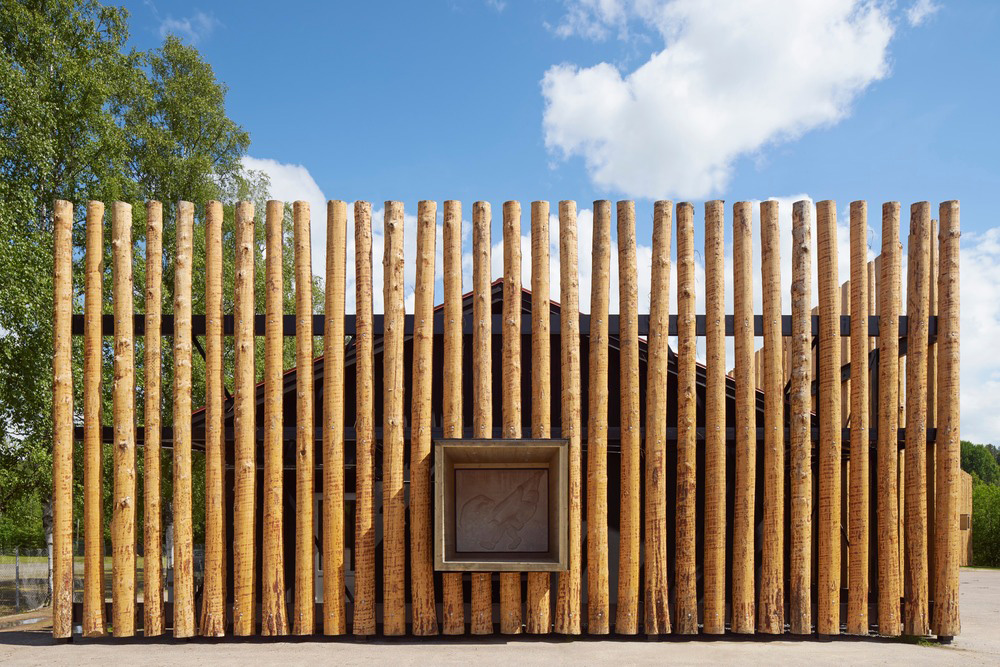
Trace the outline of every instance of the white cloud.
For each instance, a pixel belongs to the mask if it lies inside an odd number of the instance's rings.
[[[198,10],[191,16],[176,18],[169,15],[160,22],[159,31],[160,37],[164,38],[169,34],[173,34],[194,45],[210,36],[221,23],[214,15]]]
[[[499,13],[503,12],[507,4],[505,0],[485,0],[487,6]]]
[[[632,0],[628,2],[590,1],[570,2],[566,19],[556,31],[601,39],[611,27],[625,32],[631,19],[659,32],[666,46],[634,71],[624,73],[608,62],[586,67],[566,63],[550,67],[541,82],[545,105],[543,123],[547,148],[561,157],[583,156],[592,180],[601,187],[649,198],[671,196],[698,199],[719,191],[728,183],[734,161],[776,142],[791,140],[814,128],[835,123],[848,115],[852,101],[871,83],[888,75],[887,48],[894,29],[883,5],[856,0],[827,0],[748,3],[743,0],[719,0],[710,4],[691,0]]]
[[[917,0],[906,10],[906,16],[907,20],[911,26],[916,27],[921,25],[929,18],[938,12],[942,8],[939,4],[933,0]]]

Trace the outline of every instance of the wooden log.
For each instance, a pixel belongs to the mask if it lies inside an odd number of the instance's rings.
[[[284,563],[283,478],[284,473],[283,448],[283,378],[284,370],[283,357],[284,339],[282,325],[284,309],[283,281],[284,205],[283,201],[269,200],[266,207],[265,234],[266,239],[265,302],[264,433],[263,526],[261,605],[261,631],[264,636],[288,635],[288,622],[285,598]]]
[[[404,304],[403,283],[404,279],[403,232],[404,219],[403,204],[397,201],[386,201],[385,206],[385,241],[383,265],[385,321],[383,391],[383,633],[388,636],[406,634],[405,597],[405,504],[403,472],[405,443],[403,431],[404,371]]]
[[[928,590],[932,600],[935,590],[935,560],[936,478],[936,441],[929,441],[926,446],[926,484],[927,506]],[[936,396],[937,388],[937,346],[935,337],[928,343],[927,366],[927,429],[935,429],[937,424]],[[929,245],[930,271],[928,309],[931,317],[937,316],[938,312],[938,221],[932,218]],[[931,632],[935,632],[932,614],[931,619]]]
[[[173,408],[174,422],[173,467],[174,560],[174,609],[173,628],[175,637],[185,638],[195,635],[192,503],[191,494],[191,422],[188,417],[191,413],[192,367],[192,336],[191,329],[192,315],[191,294],[193,251],[193,221],[194,207],[191,202],[180,201],[177,208],[176,233],[176,250],[174,272],[174,338],[173,343],[174,365]]]
[[[327,635],[343,635],[346,631],[346,612],[344,542],[344,492],[345,365],[346,249],[347,207],[346,201],[327,201],[326,286],[324,316],[323,431],[323,599],[323,632]]]
[[[905,527],[906,534],[908,593],[904,610],[904,623],[906,635],[930,635],[927,548],[926,448],[927,436],[927,363],[930,267],[930,205],[927,201],[911,205],[910,233],[908,243],[907,310],[908,318],[906,372],[907,377],[905,457],[907,473],[905,481],[906,508]]]
[[[870,308],[869,269],[867,258],[867,203],[863,200],[850,203],[850,269],[851,361],[850,426],[849,533],[850,549],[848,553],[849,566],[848,589],[847,632],[851,634],[867,634],[869,630],[868,606],[869,584],[869,423],[868,354],[869,350],[868,317]]]
[[[233,602],[233,635],[248,636],[255,634],[255,507],[256,489],[254,355],[255,351],[253,327],[254,307],[254,208],[252,202],[238,202],[236,209],[235,289],[234,384],[234,423],[235,427],[234,466]]]
[[[696,553],[696,477],[697,445],[696,441],[697,411],[695,298],[694,242],[694,213],[692,204],[680,202],[677,206],[677,276],[678,336],[677,443],[675,573],[676,608],[676,623],[674,631],[681,634],[697,634],[698,628]]]
[[[879,351],[879,404],[877,458],[877,488],[879,600],[878,630],[881,635],[896,636],[900,634],[900,585],[898,551],[897,437],[898,423],[897,399],[898,387],[898,333],[896,325],[899,317],[900,281],[899,202],[888,202],[882,206],[882,251],[880,259],[879,300],[878,306],[880,322]]]
[[[54,204],[53,235],[54,272],[53,277],[53,503],[52,571],[53,637],[57,639],[69,638],[72,634],[73,575],[72,525],[73,521],[73,396],[71,320],[73,305],[72,269],[73,254],[72,239],[73,211],[71,202],[57,199]],[[115,295],[119,294],[117,280],[124,279],[124,266],[120,266],[122,252],[114,254]],[[113,227],[113,248],[117,248],[114,241],[121,245],[121,220]],[[115,398],[119,397],[118,376],[119,360],[116,354]],[[116,220],[124,213],[119,207],[128,205],[115,203],[114,214]],[[128,277],[131,278],[131,246],[129,242],[128,249]],[[121,445],[129,446],[124,427],[122,433]],[[131,324],[131,300],[128,301],[128,316]],[[116,615],[119,611],[117,603],[114,608]],[[119,458],[116,447],[116,464]],[[116,540],[115,545],[120,545],[121,540]],[[116,310],[119,300],[115,298]]]
[[[940,219],[938,298],[939,302],[938,337],[937,405],[936,482],[934,629],[937,635],[946,637],[958,634],[960,630],[959,599],[959,546],[960,440],[959,383],[960,356],[959,335],[960,329],[959,250],[960,230],[958,201],[947,201],[940,205]]]
[[[314,418],[313,348],[312,329],[312,282],[310,229],[311,223],[309,202],[297,201],[293,203],[296,322],[296,447],[295,588],[292,632],[297,635],[309,635],[315,631],[314,611],[315,607],[314,576],[314,457],[315,447],[313,422]]]
[[[784,387],[782,363],[781,300],[779,206],[777,200],[768,200],[760,203],[762,275],[762,311],[764,327],[763,378],[765,406],[764,459],[763,545],[758,610],[758,627],[761,632],[772,634],[784,633],[784,487],[785,483],[784,400]]]
[[[84,637],[98,637],[106,634],[103,576],[103,530],[101,511],[103,500],[102,477],[101,407],[102,347],[101,319],[103,300],[103,227],[104,206],[102,202],[90,201],[87,208],[85,270],[83,404],[84,424],[84,497],[83,501],[84,521],[84,583],[82,633]],[[147,370],[147,395],[146,427],[150,426],[149,399],[149,371]],[[148,503],[150,469],[147,463],[146,499]],[[153,388],[158,399],[159,386],[157,373]],[[158,371],[159,335],[155,339]],[[147,359],[150,352],[151,335],[147,340]],[[159,414],[158,406],[153,421],[157,422]],[[145,627],[148,632],[152,625],[147,621]],[[158,454],[158,439],[154,444]],[[150,276],[147,269],[147,285]]]
[[[491,343],[492,333],[491,322],[490,239],[491,211],[489,202],[478,201],[473,204],[473,346],[472,354],[473,376],[473,437],[482,438],[492,438],[492,378]],[[492,573],[474,572],[471,576],[471,634],[491,634],[493,630],[492,607]]]
[[[755,549],[754,522],[756,464],[756,446],[753,301],[752,293],[752,211],[750,202],[739,202],[734,205],[733,222],[734,235],[733,256],[734,287],[735,413],[736,457],[733,526],[732,586],[732,609],[731,630],[737,633],[753,633],[755,625],[754,576],[754,555]]]
[[[560,323],[561,427],[563,437],[569,441],[568,464],[569,468],[568,531],[568,570],[558,574],[555,632],[568,635],[576,635],[581,633],[581,582],[582,578],[581,549],[582,526],[581,433],[582,411],[579,318],[579,283],[576,208],[575,202],[563,200],[559,204],[560,244]]]
[[[812,630],[811,593],[812,569],[812,539],[813,477],[812,473],[811,400],[812,367],[811,354],[812,331],[811,318],[811,252],[812,202],[803,199],[793,204],[792,279],[791,291],[792,333],[790,344],[790,495],[789,604],[790,631],[794,634],[810,634]]]
[[[619,262],[620,320],[619,346],[620,368],[621,461],[618,592],[615,631],[619,634],[637,634],[639,621],[639,562],[641,482],[640,477],[640,433],[638,335],[638,292],[636,262],[636,242],[634,201],[619,201],[617,205],[617,225]]]
[[[438,631],[434,589],[432,540],[433,524],[431,508],[431,453],[433,350],[433,323],[435,264],[436,202],[422,200],[418,205],[417,249],[414,303],[414,317],[411,430],[410,457],[410,528],[412,619],[413,635],[423,636],[436,635]]]
[[[714,200],[705,203],[706,348],[705,415],[705,499],[703,576],[704,588],[703,631],[707,634],[721,634],[725,633],[726,599],[726,400],[725,392],[726,360],[724,261],[724,201]],[[659,381],[664,392],[666,378],[664,365],[664,378]],[[651,398],[647,398],[647,416]],[[647,490],[651,487],[647,475]],[[655,278],[653,292],[657,291]]]
[[[593,634],[608,634],[610,630],[607,498],[607,439],[609,388],[608,381],[608,318],[610,279],[610,201],[594,201],[594,230],[593,234],[589,377],[587,491],[588,633]]]
[[[112,255],[114,316],[121,325],[115,328],[114,343],[114,385],[113,389],[114,475],[112,531],[113,630],[116,637],[133,637],[135,628],[135,493],[136,487],[134,417],[134,364],[131,205],[121,202],[114,202],[112,218]]]
[[[533,438],[549,438],[551,422],[551,397],[550,378],[551,374],[550,327],[549,205],[548,201],[534,201],[531,206],[531,289],[532,293],[531,380],[531,434]],[[550,598],[551,576],[549,572],[528,572],[527,579],[526,632],[533,634],[549,633],[551,627],[551,602]]]
[[[502,378],[502,438],[517,439],[521,437],[521,253],[520,203],[516,201],[506,201],[503,206],[503,279],[501,372]],[[522,629],[521,573],[517,572],[500,572],[500,632],[504,634],[520,634]]]
[[[817,203],[817,240],[819,296],[819,410],[820,432],[819,455],[818,546],[817,631],[821,635],[834,635],[840,632],[841,484],[841,458],[840,435],[841,431],[840,342],[840,300],[838,272],[836,215],[835,202],[827,200]]]
[[[670,246],[672,206],[671,201],[657,201],[654,205],[650,306],[646,399],[645,482],[645,573],[644,594],[645,606],[644,627],[647,635],[670,633],[668,572],[667,565],[666,457],[667,402],[668,398],[669,319]],[[724,622],[724,607],[720,616]]]
[[[356,341],[356,514],[355,537],[355,585],[353,631],[357,636],[370,636],[376,633],[375,549],[373,489],[374,469],[374,408],[373,345],[374,337],[372,279],[372,234],[370,202],[358,201],[354,203],[357,332]]]
[[[206,327],[205,342],[206,424],[205,447],[205,545],[204,588],[200,631],[203,636],[219,637],[224,635],[226,602],[225,483],[224,395],[223,374],[223,266],[222,243],[223,207],[219,201],[211,201],[206,205],[205,230],[205,305]],[[159,322],[151,330],[147,315],[146,332],[159,331]],[[146,448],[149,447],[148,414],[147,410]],[[148,581],[149,563],[147,550],[146,575]],[[146,523],[148,528],[149,514],[147,510]]]
[[[445,438],[461,438],[463,422],[463,362],[463,354],[462,227],[461,201],[449,200],[444,203],[443,224],[443,278],[444,300],[444,351],[442,385],[442,425]],[[464,634],[465,622],[462,572],[443,572],[442,577],[442,632],[447,635]]]

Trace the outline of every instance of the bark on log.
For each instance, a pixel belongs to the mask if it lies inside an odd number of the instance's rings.
[[[716,200],[705,203],[706,344],[705,419],[705,451],[704,590],[703,629],[706,634],[723,634],[725,630],[726,606],[726,411],[726,358],[724,261],[724,201]],[[664,349],[663,375],[661,391],[666,391],[666,352]],[[654,278],[653,294],[659,289]]]

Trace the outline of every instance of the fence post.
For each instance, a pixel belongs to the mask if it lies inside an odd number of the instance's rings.
[[[15,546],[15,613],[20,612],[20,590],[19,547]]]
[[[705,203],[706,348],[705,437],[704,601],[703,629],[706,634],[722,634],[725,630],[726,604],[726,456],[725,337],[724,240],[724,201],[715,200]],[[663,366],[661,384],[664,426],[666,422],[666,332],[662,344]],[[669,274],[669,263],[656,253],[656,227],[654,222],[653,276],[659,265],[664,264]],[[666,530],[663,526],[663,560],[661,577],[666,581]],[[652,347],[651,343],[648,377],[652,378]],[[653,308],[651,303],[650,312],[651,331],[649,339],[652,343]],[[660,289],[655,278],[651,281],[654,291]],[[665,254],[669,257],[669,235]],[[652,397],[647,387],[647,404]],[[666,616],[666,599],[661,613]],[[647,494],[652,485],[647,484]],[[657,501],[665,503],[665,497]]]

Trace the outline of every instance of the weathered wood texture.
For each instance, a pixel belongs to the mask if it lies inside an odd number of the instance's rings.
[[[354,635],[365,636],[374,635],[376,631],[375,560],[375,539],[373,494],[375,441],[374,436],[374,345],[371,206],[369,202],[357,201],[354,206],[356,277],[356,301],[357,323],[355,348],[356,352],[356,513],[355,536],[355,584],[353,629]]]
[[[160,430],[161,426],[161,316],[163,255],[162,244],[162,204],[151,200],[147,203],[146,244],[146,265],[144,367],[144,560],[143,570],[144,590],[144,636],[158,636],[164,632],[162,554]],[[103,613],[104,591],[102,582],[100,598],[102,619]],[[206,592],[209,571],[206,554]],[[100,375],[100,356],[96,372]],[[101,573],[103,575],[103,541]],[[95,313],[100,315],[100,302]],[[104,249],[99,245],[98,253]]]
[[[868,604],[869,588],[869,432],[869,342],[868,331],[869,297],[867,249],[867,202],[855,200],[850,207],[850,252],[851,290],[850,300],[851,332],[850,454],[849,505],[849,559],[847,632],[853,634],[867,634],[869,630]]]
[[[622,201],[617,203],[617,231],[618,239],[620,324],[619,343],[620,375],[621,455],[618,592],[615,629],[618,634],[637,634],[639,622],[639,567],[641,482],[640,473],[640,434],[641,430],[639,394],[638,282],[636,264],[635,203]]]
[[[936,559],[935,555],[936,485],[936,440],[929,440],[926,446],[926,475],[928,555],[928,590],[932,600],[935,593],[935,581]],[[927,429],[937,429],[937,406],[936,402],[937,384],[937,336],[929,340],[927,359]],[[938,265],[939,227],[937,219],[932,219],[929,244],[929,256],[930,270],[928,308],[929,316],[934,317],[938,316],[938,282],[939,276]],[[931,631],[935,631],[932,614],[931,619]]]
[[[345,483],[344,478],[345,363],[346,251],[347,203],[338,200],[327,202],[327,227],[323,394],[323,533],[322,539],[323,557],[323,633],[327,635],[343,635],[346,631],[344,504]]]
[[[436,202],[422,200],[418,206],[416,271],[415,275],[412,389],[410,460],[410,580],[412,595],[412,631],[414,635],[425,636],[438,634],[434,587],[431,497],[431,452],[433,352],[433,321],[435,266]]]
[[[698,629],[696,550],[696,479],[697,445],[696,439],[697,411],[694,238],[694,210],[691,204],[682,202],[677,205],[677,283],[678,329],[677,445],[675,570],[676,620],[674,631],[681,634],[696,634]]]
[[[503,274],[501,380],[502,393],[501,400],[502,423],[501,428],[502,438],[521,439],[521,316],[522,300],[521,277],[521,213],[519,201],[508,201],[503,204],[502,236],[503,240]],[[500,572],[500,632],[504,634],[520,634],[522,629],[521,573],[516,572]]]
[[[176,252],[174,270],[174,329],[173,352],[174,359],[173,414],[177,416],[174,421],[173,464],[173,499],[174,533],[173,577],[174,607],[173,629],[175,637],[185,638],[195,635],[195,617],[192,508],[191,422],[190,418],[192,403],[192,303],[193,228],[194,208],[193,203],[180,201],[177,208],[176,232]]]
[[[755,550],[754,521],[756,465],[756,436],[754,392],[756,386],[753,359],[754,339],[752,285],[752,211],[750,202],[739,202],[734,205],[733,220],[733,239],[735,386],[735,436],[735,478],[733,526],[731,629],[737,633],[753,633],[755,620],[754,607],[754,554]]]
[[[445,322],[443,348],[444,352],[442,382],[442,425],[445,438],[462,438],[463,414],[463,379],[462,356],[463,347],[462,264],[462,225],[461,202],[449,199],[444,204],[442,237],[443,243],[442,257],[443,267],[444,313]],[[442,633],[450,635],[465,633],[465,623],[462,572],[443,572],[442,577]]]
[[[840,326],[840,294],[838,282],[838,259],[835,251],[819,252],[818,272],[820,315],[819,352],[819,411],[820,431],[819,454],[818,537],[817,632],[821,635],[832,635],[840,633],[841,483],[841,437]],[[834,201],[817,202],[817,244],[819,248],[830,249],[837,247],[836,210]]]
[[[545,201],[533,201],[531,207],[531,289],[532,295],[531,318],[531,434],[533,438],[549,438],[551,422],[551,395],[550,320],[549,203]],[[532,634],[548,633],[551,628],[551,572],[529,572],[527,576],[526,631]]]
[[[555,632],[567,635],[581,634],[582,536],[582,472],[581,429],[582,421],[581,370],[579,320],[579,296],[578,241],[575,202],[562,200],[559,204],[561,340],[560,351],[561,385],[561,422],[562,436],[569,441],[569,457],[568,541],[569,557],[568,570],[559,573],[555,625]]]
[[[491,208],[488,202],[478,201],[473,204],[473,331],[472,341],[473,389],[473,437],[488,438],[492,433],[492,380],[491,347],[492,329],[490,275],[490,244]],[[491,634],[493,630],[492,605],[492,573],[473,572],[471,576],[471,634]]]
[[[53,229],[53,252],[54,262],[53,285],[53,387],[52,406],[53,428],[53,496],[52,577],[53,637],[57,639],[69,638],[72,632],[73,574],[73,517],[72,506],[73,484],[73,390],[71,318],[73,308],[72,263],[72,241],[73,207],[69,201],[57,200],[54,204]],[[121,271],[119,253],[114,253],[114,270],[116,281]],[[120,241],[120,233],[115,233],[120,225],[113,222],[113,250],[115,240]],[[118,359],[116,354],[116,371],[115,398],[119,395],[117,384]],[[129,244],[129,278],[131,278],[131,248]],[[131,323],[131,302],[129,298],[127,314]],[[114,219],[121,215],[116,203]],[[124,440],[121,445],[128,448],[128,441]],[[113,612],[119,611],[116,603]],[[118,460],[118,452],[116,447],[116,464]],[[115,298],[116,309],[119,299]]]
[[[897,395],[898,389],[898,333],[893,327],[880,327],[879,352],[879,400],[877,462],[878,580],[878,630],[881,635],[895,636],[900,634],[900,579],[898,553],[897,431],[898,427]],[[900,275],[899,202],[889,202],[882,206],[882,250],[880,258],[879,297],[878,307],[880,322],[896,322],[900,313]]]
[[[761,633],[780,634],[784,632],[784,518],[785,496],[784,387],[782,363],[781,300],[779,213],[777,200],[769,200],[760,203],[762,275],[762,310],[764,329],[763,363],[764,407],[764,430],[763,542],[760,587],[758,601],[758,628]]]
[[[404,348],[403,235],[404,215],[402,202],[386,201],[385,206],[385,239],[383,267],[385,318],[383,385],[383,632],[387,635],[404,635],[406,630],[405,593],[405,506],[403,470],[404,458]]]
[[[608,533],[607,469],[608,389],[608,320],[610,277],[610,201],[594,201],[594,221],[592,258],[591,325],[589,340],[589,360],[587,494],[588,632],[592,634],[609,634],[610,628]]]
[[[85,316],[83,386],[84,448],[84,584],[82,634],[86,637],[97,637],[106,635],[104,580],[104,535],[102,517],[103,495],[103,445],[101,439],[101,387],[103,352],[101,321],[103,298],[103,231],[104,205],[100,202],[89,202],[87,209],[85,275]],[[156,558],[152,581],[147,568],[145,600],[150,600],[150,586],[160,581],[159,557],[160,549],[158,538],[155,545],[150,545],[150,530],[155,527],[159,536],[159,452],[158,429],[154,427],[152,441],[146,443],[145,515],[155,517],[153,527],[147,518],[145,526],[145,553]],[[157,297],[155,306],[147,301],[147,322],[151,313],[156,316],[156,334],[146,338],[146,398],[145,423],[147,431],[159,421],[159,276],[147,268],[147,297],[152,276],[157,278],[155,285]],[[162,618],[156,615],[157,604],[150,604],[146,610],[145,631],[146,635],[162,633]],[[147,228],[147,258],[151,252],[162,256],[158,227],[153,235]],[[150,373],[150,355],[155,352],[155,374]],[[150,466],[149,457],[154,451],[155,459]],[[151,512],[150,503],[155,503]]]
[[[813,489],[811,423],[811,391],[812,373],[811,350],[812,335],[811,314],[811,299],[812,201],[796,201],[793,206],[792,229],[792,279],[791,288],[792,334],[790,345],[790,444],[790,486],[789,617],[790,631],[794,634],[810,634],[812,630],[811,592],[812,570],[812,525]]]
[[[707,634],[723,634],[725,630],[726,603],[726,413],[725,378],[726,374],[724,221],[725,209],[722,200],[714,200],[705,203],[706,350],[705,411],[705,482],[704,561],[703,568],[704,590],[703,631]],[[665,378],[659,382],[665,387]]]
[[[904,629],[907,635],[926,635],[930,633],[927,548],[926,459],[927,425],[927,366],[930,259],[930,204],[926,202],[912,204],[908,247],[907,292],[907,313],[908,319],[906,369],[906,427],[905,530],[907,593],[904,614]]]
[[[284,557],[283,477],[284,473],[283,450],[283,351],[284,341],[282,329],[284,306],[283,286],[284,202],[272,200],[267,202],[265,225],[266,254],[265,277],[265,355],[264,382],[264,421],[263,542],[261,552],[261,633],[265,636],[288,635],[288,620],[285,600]]]
[[[112,535],[112,554],[113,632],[116,637],[129,637],[135,634],[135,500],[136,484],[134,416],[134,379],[132,214],[131,205],[121,202],[114,202],[112,217],[112,255],[114,316],[121,325],[114,330],[114,378],[113,395],[114,465]],[[57,568],[54,572],[54,622],[59,611],[58,584],[60,572]]]
[[[250,202],[242,202],[236,207],[234,381],[234,422],[235,426],[234,473],[233,598],[233,633],[237,636],[249,636],[255,633],[255,608],[256,604],[254,578],[256,557],[255,542],[255,509],[256,478],[255,431],[256,427],[254,377],[255,350],[253,332],[254,298],[254,208]]]
[[[936,492],[934,630],[938,636],[954,636],[960,632],[959,599],[959,528],[958,524],[960,481],[960,414],[959,410],[960,362],[959,334],[960,330],[959,250],[960,230],[958,201],[948,201],[940,205],[938,304],[939,311],[937,345],[938,349],[937,390]]]

